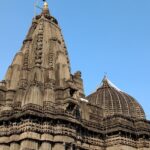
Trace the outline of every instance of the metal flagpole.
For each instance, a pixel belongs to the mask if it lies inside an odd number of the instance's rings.
[[[34,4],[34,18],[36,15],[36,8],[43,10],[42,9],[39,5],[38,5],[40,1],[41,0],[36,0]],[[43,0],[44,3],[46,0]]]

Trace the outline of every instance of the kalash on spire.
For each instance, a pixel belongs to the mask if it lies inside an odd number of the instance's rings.
[[[45,0],[43,0],[44,4],[42,9],[42,13],[45,14],[49,14],[50,15],[49,9],[48,6],[48,2]]]

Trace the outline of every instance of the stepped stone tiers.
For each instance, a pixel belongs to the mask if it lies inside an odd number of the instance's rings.
[[[150,150],[150,121],[146,120],[144,111],[138,102],[133,98],[112,85],[106,77],[103,79],[102,84],[95,93],[91,94],[87,98],[84,94],[83,84],[80,70],[73,74],[70,73],[70,64],[67,49],[60,29],[57,20],[50,15],[47,2],[44,2],[42,13],[34,18],[32,24],[21,49],[16,55],[12,63],[9,67],[4,80],[0,82],[0,150]]]

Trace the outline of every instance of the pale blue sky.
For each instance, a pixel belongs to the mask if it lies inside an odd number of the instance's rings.
[[[71,61],[72,71],[81,70],[83,75],[85,90],[87,95],[96,90],[106,72],[107,72],[109,79],[122,90],[128,93],[137,99],[143,107],[149,119],[150,119],[150,65],[150,0],[77,0],[73,1],[69,0],[48,0],[51,14],[57,18],[61,27],[68,49]],[[28,30],[34,15],[34,9],[33,5],[35,1],[33,0],[6,0],[0,2],[0,19],[1,17],[0,29],[0,80],[2,80],[7,69],[17,51],[19,51],[22,43]]]

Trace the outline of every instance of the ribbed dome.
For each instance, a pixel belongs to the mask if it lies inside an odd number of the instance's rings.
[[[103,116],[106,117],[116,115],[122,115],[127,117],[141,119],[145,119],[145,114],[140,104],[132,97],[125,93],[120,90],[115,86],[105,77],[102,82],[102,84],[98,90],[94,93],[88,96],[87,98],[91,104],[101,107],[103,110]]]

